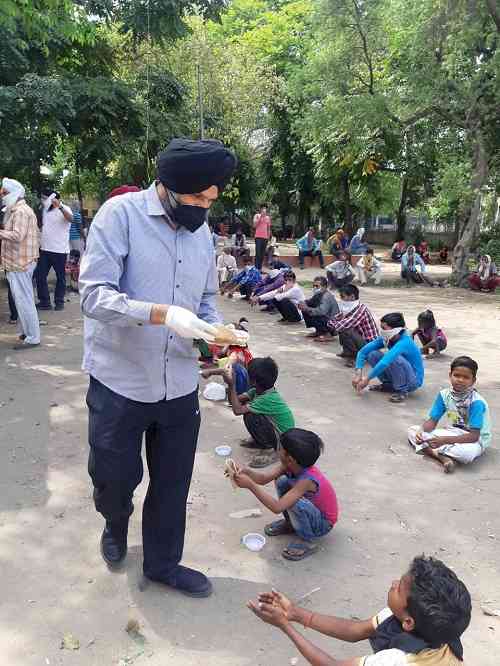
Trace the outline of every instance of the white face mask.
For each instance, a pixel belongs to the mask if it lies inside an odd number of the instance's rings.
[[[359,304],[359,300],[351,301],[346,301],[340,300],[338,304],[340,310],[343,314],[347,314],[354,310]]]
[[[396,336],[404,330],[404,327],[397,327],[399,328],[387,329],[389,330],[383,329],[381,329],[381,335],[384,340],[386,344],[394,337]]]
[[[313,287],[312,290],[313,294],[317,294],[321,292],[321,288],[319,287]]]
[[[12,206],[17,202],[18,198],[18,194],[14,192],[15,193],[10,193],[2,197],[2,204],[8,208]]]

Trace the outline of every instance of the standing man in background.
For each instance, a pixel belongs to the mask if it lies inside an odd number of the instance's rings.
[[[73,218],[71,223],[69,232],[70,250],[74,250],[79,252],[81,257],[84,250],[83,220],[83,218],[80,209],[80,204],[76,201],[71,201],[71,207]]]
[[[37,219],[33,210],[29,207],[24,198],[25,194],[24,188],[17,180],[3,177],[1,190],[2,202],[6,209],[3,222],[3,229],[0,229],[0,238],[2,242],[1,253],[1,258],[18,316],[18,323],[21,343],[16,345],[13,349],[22,350],[37,347],[40,343],[40,330],[38,316],[35,305],[32,278],[39,252],[39,236]]]
[[[70,250],[69,237],[69,231],[73,218],[72,210],[62,203],[59,193],[46,190],[42,196],[43,213],[42,218],[42,229],[40,251],[37,273],[37,288],[39,302],[36,307],[40,310],[52,310],[47,279],[49,271],[52,267],[56,274],[56,285],[54,298],[56,311],[64,310],[64,303],[66,286],[65,267],[68,254]]]
[[[262,268],[268,241],[271,235],[271,219],[267,212],[267,206],[263,203],[260,207],[260,211],[255,215],[253,220],[255,244],[255,265],[259,272]]]
[[[101,540],[101,556],[111,568],[120,564],[126,556],[129,519],[133,511],[133,494],[143,477],[142,443],[145,432],[149,485],[143,508],[142,531],[145,576],[193,597],[209,597],[213,586],[203,573],[181,565],[185,535],[186,503],[192,474],[200,424],[197,353],[193,339],[214,340],[219,317],[215,305],[217,277],[213,243],[206,221],[209,209],[232,177],[237,158],[218,141],[193,141],[175,138],[158,158],[156,181],[146,190],[113,197],[100,208],[90,228],[80,270],[81,307],[85,316],[83,367],[91,377],[87,398],[89,413],[89,473],[93,481],[95,505],[106,521]]]

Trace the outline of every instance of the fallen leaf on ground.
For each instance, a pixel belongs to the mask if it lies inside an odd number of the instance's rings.
[[[70,633],[64,635],[59,649],[78,650],[80,647],[80,642],[75,636]]]
[[[500,609],[492,609],[485,607],[487,606],[482,605],[481,607],[482,613],[488,616],[499,617],[500,617]]]
[[[234,512],[228,515],[231,518],[239,519],[246,518],[260,517],[263,515],[261,510],[257,508],[254,509],[242,510]]]

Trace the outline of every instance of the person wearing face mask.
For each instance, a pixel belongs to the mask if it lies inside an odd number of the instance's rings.
[[[221,294],[227,293],[228,298],[233,298],[234,291],[239,290],[241,296],[249,301],[256,286],[258,285],[262,278],[261,272],[253,265],[253,261],[250,256],[247,256],[244,261],[244,268],[239,272],[227,284],[222,286],[221,290]]]
[[[355,234],[352,238],[349,247],[349,253],[352,255],[365,255],[369,246],[363,239],[365,232],[365,228],[359,228]]]
[[[381,319],[381,335],[359,351],[356,358],[356,371],[352,383],[358,394],[368,385],[371,391],[391,392],[390,401],[396,403],[404,402],[408,395],[422,386],[424,381],[424,367],[421,353],[406,328],[406,324],[402,314],[397,312],[384,315]],[[372,368],[367,375],[363,375],[363,368],[367,362]],[[371,385],[372,381],[378,377],[380,384]],[[384,347],[388,350],[383,352]]]
[[[414,245],[409,245],[405,254],[404,252],[401,258],[401,278],[406,281],[407,287],[411,287],[413,283],[418,284],[424,283],[431,287],[435,285],[432,280],[425,275],[426,269],[426,265],[423,259],[416,251]],[[420,271],[418,271],[418,267],[420,267]]]
[[[117,567],[126,557],[128,525],[133,509],[132,496],[143,475],[141,452],[144,432],[149,473],[149,485],[143,509],[142,532],[145,576],[194,597],[209,597],[213,588],[205,574],[180,565],[184,543],[186,507],[200,424],[197,353],[194,338],[213,343],[220,318],[216,309],[217,276],[214,248],[206,220],[209,208],[223,190],[236,170],[236,156],[218,141],[193,141],[175,138],[157,160],[157,179],[147,190],[114,196],[101,206],[91,225],[80,271],[81,306],[84,316],[84,368],[91,377],[87,398],[89,410],[89,472],[94,488],[94,504],[106,521],[101,538],[101,553],[108,566]]]
[[[38,316],[35,305],[32,280],[39,252],[39,235],[36,215],[24,200],[25,188],[16,180],[3,177],[1,189],[2,204],[6,207],[3,222],[3,227],[0,231],[1,247],[1,260],[5,271],[14,305],[17,310],[20,344],[15,345],[14,350],[25,350],[34,348],[40,345],[40,329]]]
[[[358,351],[365,345],[378,337],[378,329],[373,315],[367,306],[359,301],[359,290],[355,285],[347,284],[339,289],[340,300],[338,304],[340,312],[326,324],[333,335],[338,333],[342,351],[337,356],[344,359],[346,367],[354,367],[354,360]]]
[[[337,260],[326,266],[326,270],[329,288],[333,290],[344,286],[352,282],[355,276],[355,272],[351,265],[347,253],[342,252],[337,255]]]
[[[47,279],[49,273],[52,267],[56,275],[56,284],[54,297],[55,305],[55,310],[63,310],[66,287],[65,269],[67,256],[70,251],[70,242],[69,238],[71,224],[73,220],[73,214],[71,208],[62,203],[59,193],[49,190],[45,190],[42,199],[43,210],[42,215],[42,227],[40,249],[40,257],[38,263],[36,275],[37,289],[39,302],[36,307],[40,310],[52,310]]]
[[[259,303],[268,303],[280,313],[282,317],[279,323],[298,323],[302,321],[302,316],[299,305],[305,301],[305,296],[303,291],[296,281],[296,275],[292,271],[284,272],[284,285],[276,290],[264,294],[259,297]]]
[[[328,328],[328,322],[339,313],[339,306],[334,296],[328,289],[328,283],[326,278],[322,276],[318,276],[314,278],[313,287],[313,295],[303,303],[299,303],[297,307],[301,312],[303,316],[306,328],[313,328],[316,330],[308,336],[318,342],[327,342],[332,340],[332,336],[331,332]]]

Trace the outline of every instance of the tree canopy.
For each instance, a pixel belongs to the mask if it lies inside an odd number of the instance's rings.
[[[34,0],[27,2],[4,0],[0,16],[0,128],[2,132],[1,172],[22,179],[35,193],[40,191],[48,170],[61,188],[78,195],[91,194],[102,199],[112,186],[128,181],[144,186],[153,178],[155,156],[173,136],[200,136],[200,102],[204,136],[220,138],[238,153],[240,169],[218,208],[248,216],[261,200],[270,202],[283,227],[294,225],[297,233],[320,220],[324,228],[343,225],[350,231],[373,215],[389,216],[397,222],[396,237],[405,237],[408,214],[419,214],[455,233],[454,275],[458,284],[464,281],[468,262],[480,243],[480,231],[499,224],[500,88],[500,9],[496,0],[265,0],[146,0]]]

